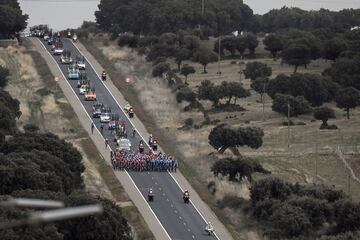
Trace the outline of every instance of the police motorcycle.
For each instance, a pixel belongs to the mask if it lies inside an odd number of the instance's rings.
[[[106,77],[106,73],[104,70],[101,75],[102,81],[106,81],[107,75]]]
[[[205,228],[205,232],[210,236],[210,235],[214,234],[214,229],[211,223],[212,222],[208,222],[208,223]]]
[[[154,201],[154,193],[151,187],[148,192],[148,201],[150,202]]]
[[[184,203],[189,203],[190,201],[190,196],[188,190],[185,190],[183,194],[183,199]]]

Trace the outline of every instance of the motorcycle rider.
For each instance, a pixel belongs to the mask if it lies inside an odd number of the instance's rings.
[[[188,203],[189,202],[190,194],[189,196],[189,191],[187,190],[185,190],[183,194],[183,198],[185,203]]]
[[[214,229],[210,221],[209,221],[205,228],[205,230],[208,234],[210,236],[212,232],[213,234],[214,230]]]
[[[153,142],[153,138],[152,134],[150,134],[148,144],[149,142],[149,144],[151,147]]]
[[[151,144],[153,151],[157,151],[158,147],[157,142],[158,141],[154,139],[152,142],[152,146]]]
[[[142,153],[140,154],[144,153],[144,145],[142,140],[140,140],[139,145],[139,153]]]
[[[154,194],[152,188],[150,188],[148,192],[148,199],[149,201],[153,201],[154,197]]]
[[[106,77],[107,75],[105,71],[104,69],[101,76],[103,81],[106,81]]]

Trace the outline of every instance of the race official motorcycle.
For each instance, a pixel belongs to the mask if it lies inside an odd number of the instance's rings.
[[[209,236],[213,234],[214,234],[214,229],[211,223],[212,222],[208,222],[208,223],[205,228],[205,233],[206,231]]]
[[[154,194],[152,189],[150,188],[149,192],[148,193],[148,201],[150,202],[154,201]]]
[[[189,203],[190,201],[190,196],[188,191],[185,191],[183,195],[183,199],[184,203]]]
[[[102,81],[106,81],[106,73],[107,72],[103,71],[101,76],[102,80]]]

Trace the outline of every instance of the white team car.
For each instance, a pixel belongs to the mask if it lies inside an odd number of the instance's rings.
[[[85,70],[86,68],[85,58],[82,56],[77,56],[76,60],[76,64],[79,69],[81,70]]]
[[[86,66],[85,62],[77,62],[77,65],[80,70],[85,70]]]
[[[130,151],[131,149],[131,145],[132,147],[130,140],[126,138],[121,138],[117,140],[118,149],[121,150],[125,150]]]
[[[83,95],[86,93],[89,87],[88,84],[84,84],[80,86],[79,91],[80,94]]]
[[[106,123],[110,122],[111,114],[109,113],[102,113],[100,116],[100,122],[102,123]]]
[[[64,50],[63,48],[59,47],[57,48],[55,48],[54,51],[54,55],[59,55],[63,54]]]

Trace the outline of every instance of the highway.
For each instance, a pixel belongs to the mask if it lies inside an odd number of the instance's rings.
[[[193,204],[184,204],[182,198],[182,191],[180,187],[171,175],[171,173],[165,172],[142,172],[128,171],[129,175],[146,200],[149,187],[153,188],[155,195],[155,201],[148,203],[150,207],[168,234],[169,238],[176,240],[177,239],[187,240],[196,239],[217,239],[217,236],[208,236],[204,230],[206,224],[205,220]],[[116,100],[106,87],[90,64],[86,60],[86,74],[92,85],[95,89],[98,101],[111,108],[112,112],[118,114],[122,120],[124,120],[128,131],[129,139],[132,143],[132,149],[137,150],[141,137],[138,133],[134,138],[131,133],[133,126],[121,108]],[[77,86],[77,80],[68,80],[71,87],[77,95],[80,101],[89,115],[92,116],[92,107],[95,102],[84,100],[84,96],[79,94]],[[78,55],[82,55],[69,39],[63,39],[64,49],[72,51],[73,60]],[[109,140],[110,147],[114,150],[116,146],[110,131],[107,128],[106,124],[104,128],[103,136]],[[52,56],[58,64],[63,74],[67,77],[67,71],[68,65],[64,65],[60,63],[60,56]],[[92,119],[97,129],[100,129],[100,118]],[[44,46],[51,53],[50,46],[43,42]],[[144,139],[145,144],[148,139]]]

